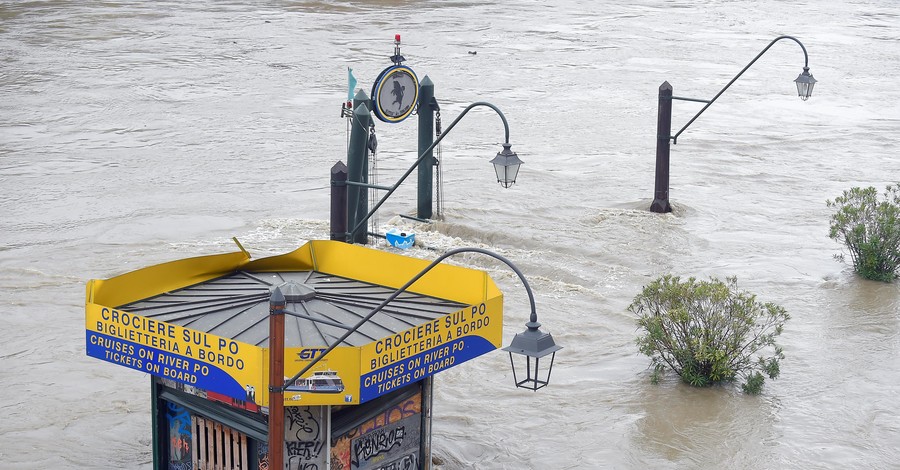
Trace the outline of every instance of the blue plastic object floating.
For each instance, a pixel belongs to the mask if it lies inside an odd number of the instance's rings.
[[[390,245],[402,249],[407,249],[413,246],[415,242],[415,234],[401,231],[395,228],[393,228],[386,232],[386,238]]]

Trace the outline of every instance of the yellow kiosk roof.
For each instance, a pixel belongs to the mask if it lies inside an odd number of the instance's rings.
[[[277,286],[285,296],[285,373],[291,377],[430,263],[423,260],[335,241],[312,241],[290,253],[251,261],[246,251],[186,259],[148,267],[106,280],[91,280],[86,287],[86,343],[87,355],[204,390],[243,400],[252,397],[260,406],[267,406],[269,298]],[[502,295],[485,272],[440,263],[363,325],[287,389],[285,405],[358,404],[500,347],[502,331]]]

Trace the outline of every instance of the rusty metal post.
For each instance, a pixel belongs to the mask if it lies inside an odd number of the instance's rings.
[[[664,213],[672,211],[669,201],[670,142],[671,138],[672,104],[673,88],[666,80],[659,88],[656,165],[654,199],[650,207],[651,212]]]
[[[283,395],[284,383],[284,311],[286,300],[280,289],[276,287],[270,298],[269,337],[269,354],[270,366],[269,389],[269,421],[268,426],[269,468],[275,470],[282,470],[284,466],[284,399]]]

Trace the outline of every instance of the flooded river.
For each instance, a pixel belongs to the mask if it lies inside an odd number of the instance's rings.
[[[346,157],[347,125],[339,110],[347,92],[347,66],[367,93],[393,53],[393,34],[402,34],[405,63],[433,81],[445,125],[475,100],[493,102],[508,118],[513,148],[525,162],[513,188],[497,186],[489,162],[504,138],[501,120],[486,107],[468,113],[442,142],[443,220],[426,226],[396,217],[415,209],[415,175],[379,211],[378,227],[416,230],[419,246],[405,253],[431,260],[453,247],[479,246],[501,253],[521,268],[536,293],[539,319],[563,347],[550,386],[536,393],[515,390],[504,353],[495,352],[436,375],[433,450],[440,469],[736,468],[897,468],[900,455],[900,285],[863,281],[832,257],[842,247],[827,237],[830,212],[825,202],[853,186],[883,186],[900,178],[900,88],[900,18],[895,0],[839,2],[723,1],[552,2],[528,0],[462,1],[380,1],[162,2],[0,1],[0,411],[0,468],[151,468],[150,383],[147,375],[85,357],[84,284],[158,262],[235,250],[234,236],[256,257],[290,251],[308,240],[328,238],[329,168]],[[625,308],[644,285],[664,273],[704,278],[737,275],[738,286],[785,307],[792,317],[781,339],[786,355],[779,380],[767,381],[761,396],[745,396],[734,386],[693,389],[670,377],[651,385],[647,359],[637,352],[635,319]],[[709,100],[772,40],[785,33],[803,41],[817,85],[810,101],[798,100],[793,80],[802,71],[803,51],[791,40],[777,43],[680,137],[671,151],[671,214],[649,213],[653,193],[658,87],[668,80],[677,96]],[[377,181],[391,185],[416,159],[416,119],[378,125]],[[515,274],[487,257],[455,257],[455,262],[489,271],[505,293],[505,345],[527,320],[527,297]],[[703,105],[676,100],[672,127],[681,128]]]

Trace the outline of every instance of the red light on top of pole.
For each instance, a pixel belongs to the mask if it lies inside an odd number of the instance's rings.
[[[395,43],[399,44],[401,41],[401,35],[399,34],[395,34]]]

